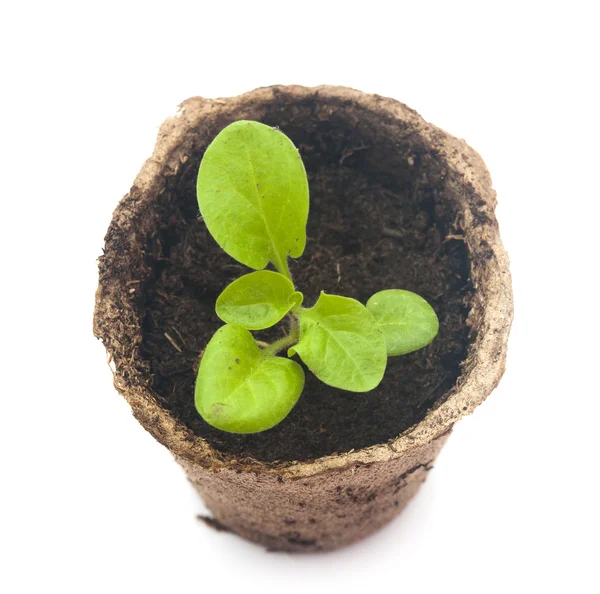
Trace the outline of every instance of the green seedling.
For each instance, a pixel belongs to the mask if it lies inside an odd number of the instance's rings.
[[[197,194],[201,214],[210,233],[226,253],[255,271],[240,277],[224,289],[216,303],[216,314],[226,323],[214,335],[206,347],[199,366],[195,391],[196,408],[205,421],[216,428],[233,433],[254,433],[272,428],[288,415],[302,393],[305,379],[303,367],[290,357],[298,356],[312,373],[329,386],[353,392],[366,392],[375,388],[383,379],[388,357],[409,353],[428,345],[438,333],[438,319],[432,307],[421,297],[411,292],[398,289],[384,290],[372,296],[365,305],[354,299],[322,292],[313,307],[303,307],[303,295],[294,286],[287,259],[301,256],[305,248],[309,201],[308,180],[299,152],[288,137],[278,130],[257,122],[239,120],[223,129],[206,150],[198,173]],[[285,318],[289,321],[289,333],[270,344],[255,340],[251,332],[272,327]],[[277,271],[264,270],[270,262]]]

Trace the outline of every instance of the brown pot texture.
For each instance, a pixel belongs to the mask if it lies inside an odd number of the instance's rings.
[[[509,261],[501,243],[494,211],[497,200],[484,162],[466,143],[424,121],[415,111],[394,100],[341,87],[278,86],[258,89],[238,97],[214,100],[190,98],[162,125],[154,151],[114,213],[99,266],[100,281],[96,297],[94,333],[105,344],[114,367],[115,387],[127,399],[138,422],[172,453],[213,514],[215,524],[271,549],[293,551],[329,550],[357,541],[394,519],[420,487],[457,420],[473,411],[494,389],[503,374],[513,312]],[[301,436],[290,444],[314,440],[315,455],[276,454],[287,445],[274,436],[271,455],[254,454],[251,438],[240,438],[231,445],[187,413],[193,400],[193,378],[202,347],[189,328],[214,331],[220,323],[210,309],[224,284],[248,270],[228,267],[217,245],[202,231],[193,185],[204,149],[225,125],[243,118],[279,126],[297,144],[305,161],[311,185],[311,215],[317,218],[332,192],[319,189],[321,163],[351,175],[364,175],[360,191],[370,192],[366,207],[357,205],[352,224],[346,222],[359,182],[346,186],[348,204],[340,202],[336,217],[317,221],[313,238],[296,269],[312,265],[323,232],[342,233],[351,227],[351,238],[370,250],[368,266],[402,276],[404,285],[391,284],[379,288],[411,288],[426,271],[424,265],[410,273],[410,264],[425,256],[431,264],[429,288],[439,283],[441,295],[430,288],[423,296],[437,304],[441,333],[424,353],[394,365],[391,382],[407,369],[424,369],[424,394],[400,415],[396,429],[383,429],[388,414],[377,412],[377,395],[373,396],[374,427],[352,426],[365,416],[348,421],[343,429],[356,443],[318,441],[329,429],[325,425],[307,441]],[[333,240],[331,250],[339,256],[344,277],[355,269],[358,276],[364,272],[352,250],[343,254]],[[379,225],[382,237],[373,245],[360,235],[367,226]],[[338,293],[364,298],[358,280]],[[368,394],[349,400],[343,411],[368,401]],[[302,400],[310,401],[312,388],[308,381]],[[291,412],[289,426],[301,422]],[[409,220],[414,211],[424,221]]]

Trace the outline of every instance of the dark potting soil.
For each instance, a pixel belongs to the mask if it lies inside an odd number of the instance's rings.
[[[353,297],[364,303],[373,293],[390,287],[416,291],[431,303],[440,318],[440,332],[431,345],[417,352],[389,359],[384,379],[376,389],[367,393],[350,393],[324,385],[305,368],[306,386],[297,406],[281,424],[267,432],[251,435],[233,435],[211,428],[199,416],[194,407],[194,384],[199,355],[213,334],[222,324],[214,312],[215,299],[229,282],[250,271],[225,254],[208,233],[199,213],[194,188],[202,152],[193,153],[177,175],[170,178],[161,202],[165,209],[164,223],[154,239],[149,262],[154,268],[154,286],[145,288],[143,354],[151,362],[153,389],[160,403],[195,433],[207,439],[216,449],[239,458],[250,457],[263,461],[304,460],[387,442],[424,418],[428,410],[441,402],[458,381],[470,338],[466,318],[472,293],[468,253],[450,202],[441,193],[441,181],[432,184],[422,172],[430,155],[414,153],[407,156],[414,175],[400,178],[370,174],[364,160],[365,146],[338,146],[335,151],[323,144],[303,144],[291,135],[299,146],[309,178],[311,196],[307,246],[303,256],[289,265],[297,288],[305,294],[305,307],[312,306],[321,291]]]

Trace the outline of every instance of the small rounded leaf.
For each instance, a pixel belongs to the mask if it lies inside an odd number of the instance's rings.
[[[288,278],[276,272],[263,270],[250,273],[241,277],[227,286],[216,301],[216,313],[224,321],[229,324],[238,325],[250,330],[258,330],[268,328],[280,321],[288,312],[301,304],[304,296],[299,292],[295,292],[293,284]]]
[[[413,292],[397,289],[391,289],[378,292],[369,299],[366,305],[377,321],[384,335],[389,356],[402,355],[422,348],[430,343],[438,333],[439,323],[436,313],[426,300]]]
[[[207,149],[202,160],[197,180],[197,196],[201,213],[209,231],[224,251],[240,262],[256,270],[263,269],[271,260],[280,271],[286,269],[285,261],[288,255],[298,257],[303,253],[306,242],[306,228],[309,206],[308,182],[302,160],[292,141],[280,131],[260,123],[242,120],[231,124],[220,132]]]
[[[312,372],[323,382],[334,387],[355,392],[365,392],[374,389],[382,380],[387,362],[386,346],[383,336],[370,312],[359,302],[350,298],[322,293],[313,308],[297,310],[300,321],[300,341],[287,352],[291,356],[297,353]]]
[[[304,385],[304,373],[300,365],[291,360],[267,354],[259,348],[249,331],[237,326],[225,325],[216,332],[206,348],[199,367],[195,390],[195,403],[197,411],[207,423],[223,431],[246,434],[263,431],[273,427],[283,420],[296,404]]]

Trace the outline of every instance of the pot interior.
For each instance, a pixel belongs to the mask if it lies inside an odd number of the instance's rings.
[[[448,166],[445,160],[402,122],[347,101],[315,96],[303,100],[281,93],[266,102],[249,101],[234,113],[225,106],[205,119],[184,140],[180,166],[164,177],[164,185],[138,219],[136,235],[149,275],[144,282],[140,311],[143,332],[139,353],[151,371],[151,389],[160,403],[196,435],[203,437],[224,456],[262,460],[304,460],[382,443],[394,438],[424,418],[428,410],[444,401],[457,383],[474,336],[466,321],[473,299],[469,251],[463,239],[460,202],[445,182]],[[440,319],[440,332],[432,344],[423,350],[389,360],[384,381],[370,393],[349,393],[324,385],[306,369],[306,387],[297,406],[279,426],[261,434],[242,436],[223,433],[206,425],[194,409],[194,381],[200,353],[221,323],[214,311],[215,299],[227,284],[249,270],[224,254],[208,233],[199,214],[195,191],[196,174],[205,148],[223,127],[236,119],[255,119],[279,128],[288,135],[300,150],[308,175],[311,195],[306,252],[290,266],[297,288],[305,294],[305,306],[312,306],[321,290],[355,298],[364,303],[375,292],[392,287],[416,291],[431,303]]]

